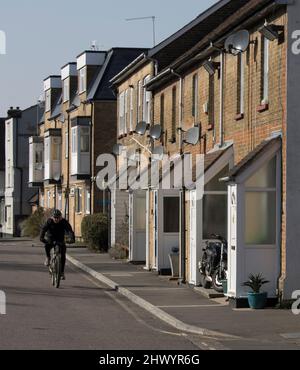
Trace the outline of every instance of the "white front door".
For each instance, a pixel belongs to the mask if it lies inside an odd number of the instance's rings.
[[[158,191],[154,191],[153,194],[153,208],[154,214],[153,233],[153,241],[154,249],[152,265],[154,269],[157,269],[158,248]]]
[[[196,285],[197,281],[197,226],[197,208],[196,191],[191,191],[190,194],[190,243],[189,248],[190,246],[189,273],[189,283],[192,284]]]
[[[129,257],[130,261],[141,262],[146,260],[146,191],[135,191],[129,195],[129,247],[130,245]]]

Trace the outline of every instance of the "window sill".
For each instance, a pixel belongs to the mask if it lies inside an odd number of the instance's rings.
[[[261,113],[267,111],[269,108],[269,104],[262,104],[258,106],[257,111],[259,113]]]
[[[238,121],[244,119],[244,113],[240,113],[236,115],[235,120]]]
[[[208,131],[212,131],[214,128],[214,124],[212,123],[210,124],[208,124]]]

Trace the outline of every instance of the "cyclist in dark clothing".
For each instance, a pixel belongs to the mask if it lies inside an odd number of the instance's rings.
[[[50,265],[51,256],[50,255],[51,250],[54,246],[54,242],[60,243],[61,248],[62,260],[61,259],[62,265],[62,279],[65,279],[64,272],[65,265],[66,259],[66,255],[65,234],[68,233],[71,239],[72,244],[75,240],[74,233],[71,226],[67,220],[63,219],[62,214],[59,210],[54,210],[52,218],[48,219],[42,229],[40,236],[40,241],[45,244],[45,248],[47,259],[46,257],[45,265],[48,266]],[[47,233],[47,240],[45,238]]]

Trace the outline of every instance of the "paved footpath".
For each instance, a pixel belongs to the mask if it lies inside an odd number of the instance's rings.
[[[118,290],[119,294],[126,296],[130,300],[170,325],[170,326],[189,333],[210,337],[216,342],[229,349],[300,349],[300,315],[296,316],[289,310],[268,309],[262,310],[240,309],[232,309],[224,298],[211,300],[203,296],[187,285],[178,286],[177,282],[171,281],[167,277],[159,276],[155,273],[144,270],[142,266],[136,266],[123,261],[113,260],[107,255],[93,253],[85,249],[69,249],[69,261],[109,286]]]

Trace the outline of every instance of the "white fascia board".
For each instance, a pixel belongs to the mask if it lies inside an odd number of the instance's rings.
[[[65,80],[67,78],[71,76],[77,76],[77,65],[72,63],[69,64],[65,66],[61,69],[61,80]]]
[[[106,56],[106,52],[88,52],[88,51],[84,53],[77,57],[77,70],[79,70],[86,66],[100,66],[104,64]]]
[[[57,88],[57,89],[61,88],[62,84],[61,83],[61,77],[59,76],[51,76],[45,80],[44,81],[44,91],[46,91],[50,89],[54,89]]]

